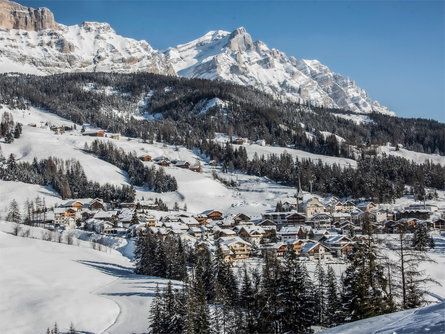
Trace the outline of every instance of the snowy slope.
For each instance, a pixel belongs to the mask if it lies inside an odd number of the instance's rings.
[[[157,284],[162,288],[168,282],[159,278],[133,275],[132,264],[118,252],[109,250],[106,252],[94,250],[83,244],[76,246],[13,236],[8,233],[11,229],[11,225],[0,221],[0,333],[16,334],[35,333],[43,333],[56,322],[62,331],[67,331],[72,321],[76,330],[88,333],[136,333],[147,332],[149,307]]]
[[[274,49],[270,49],[261,41],[254,41],[242,26],[233,32],[221,31],[211,31],[199,38],[188,43],[179,45],[165,51],[166,56],[180,76],[191,78],[199,78],[223,80],[242,85],[250,85],[278,97],[283,97],[292,101],[301,102],[309,102],[314,105],[336,108],[362,113],[378,112],[388,114],[393,114],[389,109],[370,99],[365,91],[356,85],[354,81],[332,71],[317,60],[298,60],[293,57],[289,57],[281,51]]]
[[[363,334],[402,334],[425,333],[438,334],[445,333],[445,301],[427,307],[399,312],[380,316],[354,322],[333,328],[322,332],[324,334],[354,334],[358,333]]]
[[[0,58],[0,72],[18,72],[34,74],[52,74],[64,72],[93,72],[97,71],[110,72],[149,72],[168,75],[175,75],[174,71],[161,52],[155,50],[145,41],[138,41],[120,36],[107,23],[85,22],[80,25],[66,26],[60,24],[58,30],[49,29],[37,31],[31,31],[0,28],[0,49],[2,50]]]

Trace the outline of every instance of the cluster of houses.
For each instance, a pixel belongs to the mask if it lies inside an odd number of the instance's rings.
[[[431,230],[445,231],[445,211],[431,205],[412,205],[397,211],[382,210],[372,202],[355,203],[351,201],[342,202],[333,196],[322,201],[315,196],[304,203],[290,199],[283,203],[283,208],[290,211],[263,213],[261,219],[254,219],[242,213],[226,217],[219,210],[208,210],[198,214],[177,211],[171,212],[156,211],[156,203],[149,201],[143,201],[136,203],[122,203],[114,206],[99,199],[71,200],[54,209],[53,217],[49,214],[46,222],[69,229],[83,229],[106,235],[130,237],[149,231],[164,240],[167,236],[179,237],[199,249],[214,252],[218,243],[224,253],[226,260],[231,262],[255,256],[261,256],[266,252],[275,252],[280,258],[288,248],[294,250],[299,257],[311,260],[326,260],[346,257],[352,249],[354,243],[365,240],[361,230],[364,220],[369,222],[376,233],[394,233],[397,225],[404,224],[408,230],[419,224],[425,224]]]
[[[144,154],[144,155],[139,156],[139,159],[143,161],[152,161],[158,165],[166,167],[173,166],[180,168],[187,169],[197,172],[201,172],[201,164],[198,160],[193,164],[191,164],[187,161],[182,160],[168,159],[170,158],[164,156],[160,156],[155,158],[148,154]]]

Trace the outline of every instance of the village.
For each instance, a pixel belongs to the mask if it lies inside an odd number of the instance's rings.
[[[310,261],[329,260],[343,261],[351,251],[354,243],[363,241],[362,228],[364,221],[370,222],[374,234],[388,234],[395,233],[398,226],[403,225],[409,233],[417,226],[423,224],[430,231],[445,232],[445,210],[433,205],[411,204],[402,209],[393,211],[381,208],[372,202],[355,202],[351,200],[342,202],[333,196],[322,199],[315,196],[303,202],[302,192],[298,192],[295,196],[277,204],[278,212],[261,212],[261,218],[254,219],[242,213],[226,216],[220,211],[211,208],[196,215],[177,208],[167,211],[162,201],[144,200],[131,203],[106,203],[100,199],[81,199],[71,200],[53,209],[34,215],[34,219],[27,223],[51,230],[80,230],[106,237],[131,239],[142,233],[151,233],[163,239],[168,237],[179,238],[199,250],[215,251],[217,242],[221,247],[228,263],[261,256],[267,251],[274,251],[278,257],[282,257],[287,248],[292,247],[299,258]]]

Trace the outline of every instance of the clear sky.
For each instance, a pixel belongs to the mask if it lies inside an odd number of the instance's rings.
[[[156,49],[163,49],[198,38],[210,30],[224,30],[231,31],[241,26],[245,27],[254,40],[263,40],[269,47],[278,49],[295,58],[317,59],[334,71],[350,77],[375,100],[395,111],[399,116],[431,118],[445,123],[445,1],[239,1],[186,1],[76,0],[29,1],[17,0],[21,4],[32,7],[48,7],[54,14],[57,22],[70,25],[88,21],[108,22],[121,35],[138,39],[145,39]]]

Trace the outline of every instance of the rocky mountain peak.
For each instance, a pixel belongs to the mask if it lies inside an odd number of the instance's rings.
[[[53,13],[48,8],[40,8],[36,9],[25,7],[17,3],[8,1],[0,1],[0,27],[11,29],[18,29],[30,31],[38,31],[48,29],[58,30],[59,28],[57,23],[55,22]]]
[[[250,35],[245,31],[247,30],[243,27],[239,27],[230,34],[229,39],[227,46],[233,51],[244,51],[248,50],[252,48],[254,44]]]

